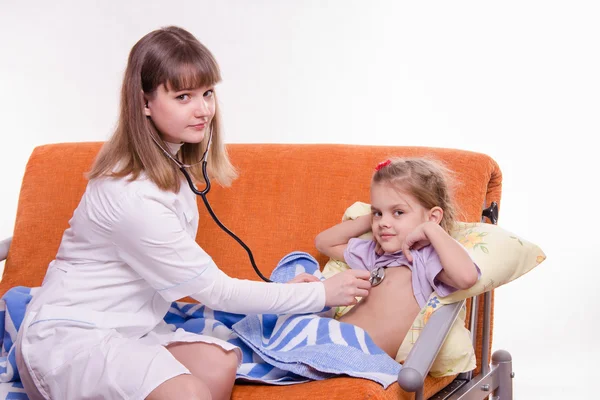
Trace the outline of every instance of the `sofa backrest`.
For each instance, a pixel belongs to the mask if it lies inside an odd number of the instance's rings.
[[[482,204],[501,200],[501,175],[497,164],[487,155],[465,151],[434,148],[312,144],[229,144],[228,149],[232,161],[239,171],[239,178],[227,189],[214,184],[208,198],[214,210],[224,224],[249,245],[261,270],[267,277],[282,256],[293,250],[305,251],[315,256],[322,265],[328,260],[314,249],[314,238],[322,230],[340,221],[345,209],[356,201],[369,202],[369,186],[370,178],[377,163],[391,156],[428,156],[444,161],[455,173],[460,184],[456,191],[463,221],[480,221]],[[0,295],[14,285],[40,286],[48,264],[55,256],[61,237],[86,186],[85,175],[102,143],[87,142],[54,144],[37,147],[33,152],[27,165],[19,199],[14,235],[0,288]],[[236,242],[217,227],[199,199],[200,221],[197,241],[226,273],[241,278],[258,279],[252,269],[245,252]]]

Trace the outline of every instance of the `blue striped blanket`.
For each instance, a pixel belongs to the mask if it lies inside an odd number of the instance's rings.
[[[266,314],[260,315],[245,315],[216,311],[198,304],[174,302],[165,318],[165,322],[189,331],[218,337],[242,348],[243,360],[238,372],[238,380],[284,385],[323,379],[343,375],[369,379],[379,383],[386,388],[396,380],[401,365],[376,346],[363,329],[326,317],[331,314],[328,309],[315,314],[281,315]],[[14,287],[0,299],[0,331],[2,335],[2,345],[0,359],[0,399],[27,399],[21,386],[15,360],[13,344],[22,321],[26,306],[37,288]],[[306,272],[323,280],[316,260],[307,253],[294,252],[285,256],[278,264],[271,276],[271,280],[278,282],[287,282],[298,274]]]

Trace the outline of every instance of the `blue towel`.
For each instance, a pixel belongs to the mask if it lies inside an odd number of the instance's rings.
[[[368,379],[378,382],[385,388],[396,381],[401,365],[376,346],[365,331],[357,327],[328,318],[332,311],[326,308],[321,313],[289,315],[243,315],[213,310],[198,304],[174,302],[164,320],[175,327],[200,334],[214,336],[241,347],[243,359],[237,375],[239,380],[281,385],[292,384],[344,375]],[[8,393],[6,399],[24,399],[15,360],[13,343],[24,316],[26,306],[37,288],[16,287],[9,290],[0,301],[0,331],[2,335],[2,347],[0,357],[0,382],[5,382],[0,393]],[[323,280],[317,261],[307,253],[293,252],[284,257],[278,264],[270,278],[275,282],[286,282],[301,273],[309,273]]]
[[[319,380],[341,375],[346,375],[374,380],[387,388],[392,383],[396,381],[401,366],[374,344],[372,340],[364,330],[353,325],[340,322],[327,316],[332,314],[327,308],[318,314],[282,315],[265,314],[261,315],[250,315],[233,324],[232,329],[245,344],[268,364],[282,370],[313,380]],[[299,274],[304,272],[323,279],[317,261],[307,253],[293,252],[283,258],[271,275],[271,280],[278,282],[286,282]]]

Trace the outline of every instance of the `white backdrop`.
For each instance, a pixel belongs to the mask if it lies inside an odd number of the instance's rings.
[[[146,0],[89,2],[58,0],[53,2],[4,0],[0,5],[0,115],[2,124],[0,206],[0,239],[11,235],[24,166],[34,146],[54,142],[106,140],[116,122],[119,88],[129,49],[142,36],[157,27],[174,24],[188,29],[213,51],[221,67],[224,80],[218,88],[228,142],[350,143],[452,147],[488,153],[500,164],[504,178],[500,225],[542,246],[549,259],[531,273],[497,291],[494,349],[507,348],[514,357],[516,399],[558,399],[583,397],[592,378],[591,360],[600,355],[593,323],[600,316],[596,306],[599,263],[595,257],[598,190],[597,148],[589,143],[600,131],[600,6],[594,1],[426,2],[360,1],[163,1]]]

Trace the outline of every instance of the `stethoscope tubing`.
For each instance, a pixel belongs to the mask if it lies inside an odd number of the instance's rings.
[[[218,226],[240,244],[247,253],[251,264],[257,275],[266,282],[273,282],[261,273],[255,262],[252,252],[248,246],[236,235],[224,225],[220,221],[212,209],[206,197],[207,193],[210,191],[211,185],[207,172],[207,159],[212,139],[212,126],[211,124],[207,145],[200,162],[202,162],[202,172],[205,183],[205,188],[202,190],[198,190],[186,169],[197,164],[188,165],[184,164],[171,155],[168,151],[167,152],[155,137],[151,136],[152,139],[165,155],[168,158],[176,164],[185,177],[192,192],[201,197],[206,208],[212,218]]]
[[[207,162],[205,159],[202,163],[202,171],[206,186],[203,190],[198,190],[194,184],[189,174],[183,165],[180,166],[180,170],[184,175],[192,192],[201,197],[206,208],[214,221],[218,226],[235,240],[236,240],[239,245],[242,246],[247,253],[251,264],[254,270],[259,277],[266,282],[273,282],[264,276],[260,271],[255,262],[252,251],[250,249],[242,240],[224,225],[217,217],[209,203],[206,195],[210,190],[211,186],[209,178],[206,170]]]

